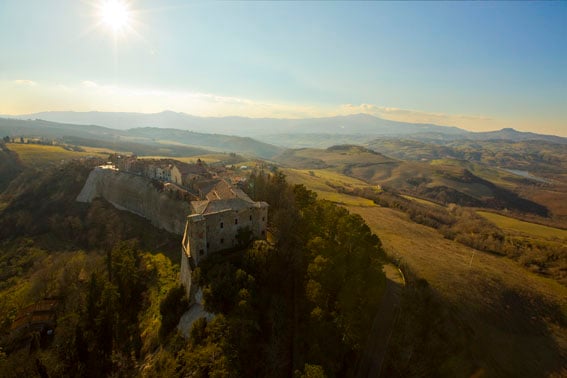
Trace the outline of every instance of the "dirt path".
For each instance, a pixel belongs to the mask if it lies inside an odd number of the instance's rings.
[[[398,315],[402,288],[406,285],[403,278],[397,267],[391,264],[384,265],[384,272],[386,276],[386,287],[384,295],[381,300],[379,309],[375,318],[372,328],[369,333],[369,338],[363,355],[357,365],[356,373],[356,377],[379,377],[382,365],[387,349],[394,323]]]

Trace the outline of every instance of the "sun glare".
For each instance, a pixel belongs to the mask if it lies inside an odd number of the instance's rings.
[[[114,33],[123,31],[130,26],[131,18],[131,12],[126,2],[119,0],[103,0],[100,6],[100,15],[102,23],[113,31]]]

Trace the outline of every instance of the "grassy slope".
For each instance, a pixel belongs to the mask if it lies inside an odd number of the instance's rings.
[[[533,187],[526,187],[520,188],[521,195],[531,200],[542,204],[549,208],[554,215],[561,217],[567,222],[567,201],[565,200],[567,197],[567,174],[557,175],[554,177],[552,185],[548,185],[539,187],[535,191]]]
[[[333,186],[351,187],[370,186],[362,181],[345,176],[332,171],[322,170],[312,170],[282,169],[288,182],[292,184],[300,184],[304,185],[309,189],[314,191],[318,194],[319,198],[342,204],[361,206],[375,206],[373,201],[360,197],[352,196],[338,192]]]
[[[351,146],[347,146],[343,149],[319,149],[309,148],[293,150],[288,150],[273,159],[283,165],[289,167],[305,169],[323,168],[325,166],[330,166],[338,170],[343,170],[346,166],[354,164],[361,165],[387,164],[394,163],[395,161],[380,154],[367,150],[362,147]]]
[[[489,376],[546,376],[561,369],[561,361],[567,358],[567,333],[566,329],[567,307],[567,289],[555,282],[527,272],[511,260],[480,252],[444,238],[434,230],[411,222],[406,215],[395,210],[377,207],[370,208],[348,206],[349,211],[360,214],[381,239],[386,250],[392,256],[400,257],[418,276],[426,279],[441,298],[455,308],[457,314],[470,328],[472,335],[472,349],[476,364]],[[560,374],[567,375],[567,369],[564,365]]]
[[[484,217],[505,231],[516,233],[528,234],[536,237],[540,237],[552,239],[564,239],[567,244],[567,230],[563,230],[533,223],[523,221],[513,218],[490,212],[481,211],[477,211],[478,214]]]
[[[221,161],[227,157],[223,154],[207,154],[205,155],[201,155],[186,157],[174,157],[174,160],[176,160],[187,163],[196,163],[199,158],[206,163],[215,163]],[[138,158],[145,159],[171,159],[171,157],[163,156],[159,156],[142,156]]]
[[[100,152],[97,148],[90,151],[80,152],[66,150],[62,147],[58,146],[53,146],[30,144],[25,144],[11,143],[7,145],[9,149],[17,153],[23,164],[29,166],[38,166],[55,163],[59,163],[63,160],[67,160],[91,156],[105,158],[109,155],[105,152]]]
[[[434,207],[440,208],[444,208],[445,206],[440,205],[434,202],[420,198],[407,195],[402,195],[402,197],[418,203]]]

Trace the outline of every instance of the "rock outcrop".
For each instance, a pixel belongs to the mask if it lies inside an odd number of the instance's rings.
[[[99,167],[93,170],[87,179],[83,188],[77,198],[78,202],[90,202],[94,199],[99,197],[103,198],[119,209],[131,212],[150,220],[153,225],[179,235],[183,235],[187,217],[191,212],[188,202],[175,199],[167,193],[159,190],[155,184],[149,179],[141,176],[112,169],[106,169]]]

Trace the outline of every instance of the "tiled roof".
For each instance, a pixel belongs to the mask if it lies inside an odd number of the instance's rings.
[[[214,200],[227,199],[238,198],[248,202],[253,202],[248,195],[238,188],[236,188],[231,185],[224,180],[219,180],[214,187],[213,187],[207,192],[205,192],[205,197],[209,200]]]
[[[209,201],[210,200],[200,201],[192,201],[191,204],[194,214],[207,214],[219,212],[227,210],[242,210],[247,209],[252,207],[256,207],[254,202],[249,202],[239,198],[232,198],[228,199],[225,199]]]
[[[207,200],[202,201],[191,201],[191,206],[193,215],[194,214],[203,214],[203,213],[209,203],[210,202]]]
[[[196,174],[203,175],[208,173],[207,169],[202,165],[196,164],[190,164],[179,162],[175,162],[175,166],[178,168],[182,175],[192,174]]]

